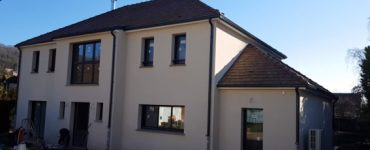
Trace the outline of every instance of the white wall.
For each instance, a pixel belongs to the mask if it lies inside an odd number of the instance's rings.
[[[88,139],[88,149],[104,149],[106,145],[108,115],[109,95],[110,76],[111,72],[111,62],[112,36],[108,33],[101,33],[98,34],[58,40],[51,44],[35,46],[22,47],[22,59],[20,76],[20,83],[17,113],[17,127],[21,126],[21,121],[28,117],[28,109],[29,101],[34,100],[47,102],[45,126],[45,139],[47,143],[57,144],[59,131],[62,128],[72,129],[71,114],[72,102],[90,102],[90,112],[89,123],[90,125]],[[81,42],[95,40],[101,39],[101,53],[99,85],[69,85],[70,68],[71,43]],[[47,73],[49,53],[49,49],[51,49],[56,47],[56,64],[54,73]],[[40,51],[39,73],[31,73],[32,59],[33,52],[38,50]],[[104,102],[103,115],[103,122],[95,122],[96,110],[96,102]],[[66,101],[65,120],[58,119],[60,101]]]
[[[119,101],[122,105],[116,106],[115,110],[120,109],[122,124],[122,132],[113,134],[121,134],[121,149],[129,150],[146,149],[206,149],[207,104],[209,52],[210,32],[210,26],[208,21],[196,22],[198,23],[161,28],[155,28],[147,30],[131,31],[126,32],[126,40],[119,41],[127,44],[123,46],[123,49],[119,49],[117,55],[124,56],[117,61],[117,84],[124,85],[116,88],[115,101]],[[168,105],[180,105],[185,106],[185,125],[184,134],[176,134],[163,132],[139,131],[140,127],[139,114],[139,104]],[[186,66],[171,66],[172,44],[173,34],[186,33],[187,44],[186,55]],[[154,66],[151,68],[140,67],[141,63],[142,39],[148,37],[154,37]]]
[[[332,117],[332,113],[333,107],[332,109],[332,104],[329,103],[327,99],[317,96],[309,92],[304,91],[300,91],[300,150],[308,149],[308,135],[309,129],[323,129],[322,136],[322,150],[328,150],[333,149],[333,141]]]
[[[296,110],[295,112],[296,104],[295,91],[291,89],[272,89],[258,90],[248,89],[240,90],[234,89],[230,90],[226,89],[220,89],[218,98],[219,104],[219,116],[218,139],[217,141],[219,146],[214,149],[223,150],[237,150],[241,149],[242,122],[241,118],[242,112],[242,108],[263,108],[263,150],[292,150],[296,149],[295,143],[296,115]]]
[[[246,46],[248,44],[246,38],[242,37],[241,35],[230,28],[219,22],[216,22],[215,25],[215,61],[214,66],[215,82],[218,83],[218,82],[233,63],[237,58],[238,55]]]

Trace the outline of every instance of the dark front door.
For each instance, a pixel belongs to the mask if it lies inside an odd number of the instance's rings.
[[[45,122],[46,106],[46,102],[40,101],[31,101],[31,105],[30,118],[32,122],[34,127],[34,131],[37,137],[43,139],[44,135]]]
[[[243,150],[263,150],[263,110],[261,109],[243,109],[242,112],[242,144]]]
[[[77,146],[86,147],[87,145],[88,130],[89,114],[89,103],[74,103],[74,115],[73,134],[73,143],[72,141],[73,146]]]

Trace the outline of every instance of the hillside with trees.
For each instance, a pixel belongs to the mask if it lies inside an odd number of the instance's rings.
[[[18,60],[19,51],[14,47],[5,45],[0,43],[0,70],[4,70],[5,68],[9,68],[17,70],[17,66]]]

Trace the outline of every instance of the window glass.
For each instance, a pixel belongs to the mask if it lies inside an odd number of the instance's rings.
[[[262,150],[263,148],[263,110],[261,109],[246,109],[245,113],[247,113],[243,116],[245,116],[245,134],[244,149],[249,150]]]
[[[186,52],[186,35],[176,35],[174,41],[175,39],[174,54],[174,58],[173,63],[176,64],[185,64]]]
[[[103,117],[103,103],[97,103],[96,112],[96,121],[102,121]]]
[[[94,64],[93,68],[94,67],[93,79],[93,83],[98,83],[99,81],[99,74],[100,70],[99,65],[101,64],[98,63]]]
[[[153,65],[154,49],[154,39],[145,39],[144,42],[144,55],[143,66],[151,66]]]
[[[178,52],[179,50],[178,60],[185,60],[186,48],[186,41],[185,36],[180,36],[178,40],[179,40],[179,46],[178,50],[179,48]]]
[[[83,81],[84,83],[88,83],[92,81],[93,77],[93,64],[85,64],[83,70]]]
[[[101,46],[101,43],[96,43],[95,46],[95,56],[94,57],[96,61],[100,61]]]
[[[91,43],[86,43],[78,44],[74,45],[72,60],[72,65],[71,69],[72,69],[71,79],[71,83],[74,84],[97,84],[99,80],[99,74],[100,68],[99,70],[100,53],[100,49],[101,45],[100,42],[89,42]]]
[[[72,79],[72,83],[77,83],[81,81],[82,79],[82,65],[74,65],[72,69],[73,69],[72,74],[73,78]]]
[[[183,107],[173,107],[172,118],[173,119],[172,122],[172,128],[180,129],[184,129],[184,111]]]
[[[56,49],[53,49],[49,50],[49,60],[48,71],[50,72],[54,72],[55,68],[55,64],[56,54]]]
[[[59,119],[64,119],[65,113],[65,102],[60,102],[59,113]]]
[[[84,57],[84,45],[79,45],[78,48],[79,49],[75,52],[78,52],[77,58],[78,56],[77,61],[78,62],[82,62]]]
[[[40,51],[34,51],[33,53],[32,68],[31,72],[36,73],[38,72],[39,68],[39,61]]]
[[[92,61],[93,60],[94,52],[94,45],[92,44],[88,44],[86,45],[85,56],[85,61]]]
[[[167,106],[147,105],[143,105],[142,108],[142,112],[141,127],[145,129],[161,130],[179,132],[183,132],[184,130],[184,114],[185,110],[183,106]]]
[[[174,119],[171,116],[171,107],[159,107],[159,121],[158,123],[159,127],[170,128],[171,126],[171,119]]]
[[[149,127],[157,127],[158,125],[158,106],[147,106],[145,107],[144,108],[143,116],[144,122],[144,126]]]

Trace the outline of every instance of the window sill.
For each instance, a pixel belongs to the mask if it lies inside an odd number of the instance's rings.
[[[170,67],[174,67],[181,66],[179,67],[183,66],[186,66],[186,64],[170,64]]]
[[[161,130],[157,129],[159,130],[153,129],[138,129],[135,131],[143,132],[154,133],[167,134],[172,135],[176,135],[185,136],[185,133],[184,132],[172,131]]]
[[[33,72],[29,72],[32,74],[38,74],[40,72],[31,71]]]
[[[101,120],[95,120],[96,123],[103,123],[103,121]]]
[[[153,65],[149,66],[150,65],[144,66],[146,65],[142,65],[138,68],[153,68]]]
[[[68,84],[65,86],[99,86],[99,84]]]
[[[45,73],[54,73],[56,71],[48,71]]]

